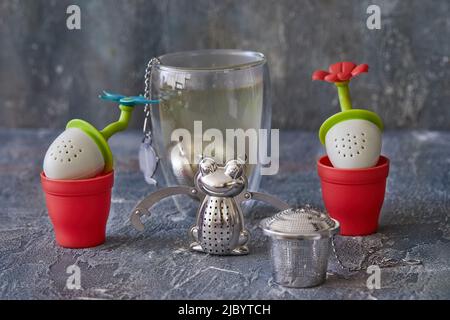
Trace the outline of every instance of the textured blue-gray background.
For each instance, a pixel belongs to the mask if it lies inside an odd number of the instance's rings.
[[[107,0],[0,0],[0,127],[49,127],[53,129],[0,129],[0,186],[0,220],[0,298],[9,299],[96,299],[101,298],[206,299],[449,299],[450,289],[450,192],[450,132],[432,130],[450,130],[450,73],[449,63],[450,0],[335,1],[329,0],[185,0],[181,1]],[[274,95],[273,127],[316,130],[322,121],[337,110],[336,94],[331,85],[310,82],[311,71],[341,59],[370,63],[371,72],[353,81],[352,90],[356,106],[368,106],[380,113],[388,128],[413,130],[390,130],[384,135],[383,153],[391,158],[391,170],[378,233],[367,237],[339,237],[337,247],[345,264],[354,267],[375,264],[382,258],[417,259],[424,263],[418,266],[402,265],[382,270],[381,290],[369,290],[366,285],[367,275],[365,271],[348,275],[331,258],[327,283],[315,289],[285,289],[272,282],[267,240],[257,227],[260,219],[274,213],[270,207],[259,206],[244,219],[252,235],[250,246],[253,254],[240,258],[191,254],[186,249],[190,243],[185,233],[194,222],[194,215],[180,215],[172,202],[166,201],[154,210],[144,233],[137,233],[128,223],[129,213],[137,201],[154,190],[146,184],[139,170],[137,155],[140,139],[138,131],[128,131],[109,140],[116,159],[116,178],[105,244],[95,249],[69,250],[57,247],[39,183],[39,176],[45,151],[69,118],[82,117],[100,126],[117,118],[117,109],[98,101],[97,95],[103,88],[130,94],[141,92],[144,65],[150,57],[168,52],[204,48],[237,48],[257,50],[266,53],[270,62]],[[324,151],[314,132],[282,130],[280,142],[280,174],[262,178],[262,189],[295,205],[309,204],[323,208],[315,161]],[[382,30],[372,32],[365,27],[367,5],[380,4],[382,11]],[[82,9],[82,31],[66,30],[66,7],[77,3]],[[82,270],[82,290],[68,290],[66,267],[76,263]],[[136,113],[133,124],[137,127],[142,120],[142,113]]]
[[[129,1],[111,0],[2,0],[0,6],[0,127],[62,127],[70,118],[82,117],[100,126],[117,118],[116,112],[96,99],[102,88],[133,95],[142,92],[144,65],[153,56],[175,51],[208,48],[236,48],[256,50],[266,54],[270,64],[273,88],[273,126],[281,128],[317,129],[323,120],[337,110],[337,97],[332,85],[310,82],[311,72],[317,68],[326,68],[329,64],[342,59],[370,63],[370,73],[359,78],[352,85],[355,106],[367,106],[380,114],[389,128],[450,129],[450,40],[450,0],[392,0],[351,1],[315,0],[133,0]],[[367,7],[371,4],[379,4],[382,14],[382,30],[370,30],[366,29]],[[75,3],[81,7],[81,30],[69,31],[66,27],[66,7]],[[133,126],[137,127],[142,121],[142,113],[134,115]]]

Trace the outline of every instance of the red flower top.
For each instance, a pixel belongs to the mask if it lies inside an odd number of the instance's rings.
[[[322,70],[318,70],[314,72],[312,76],[312,80],[322,80],[333,83],[339,82],[343,82],[351,80],[352,78],[364,72],[368,72],[369,65],[363,64],[357,65],[351,62],[339,62],[329,66],[329,72]]]

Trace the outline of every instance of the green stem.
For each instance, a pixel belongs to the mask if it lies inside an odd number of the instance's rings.
[[[119,105],[121,112],[119,120],[110,124],[107,126],[102,130],[100,132],[107,141],[112,135],[113,135],[118,132],[125,130],[128,126],[129,122],[131,118],[131,114],[134,108],[129,106]]]
[[[352,108],[351,98],[350,95],[348,81],[344,82],[336,82],[335,84],[338,90],[339,101],[340,103],[341,111],[345,111],[353,109]]]

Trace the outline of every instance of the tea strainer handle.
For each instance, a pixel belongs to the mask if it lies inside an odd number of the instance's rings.
[[[236,197],[236,201],[239,203],[250,200],[256,200],[268,203],[269,204],[280,210],[285,210],[291,208],[291,206],[287,203],[273,196],[264,193],[246,191],[246,192],[242,193]]]
[[[144,226],[140,218],[150,213],[150,208],[158,202],[165,198],[176,195],[181,195],[183,194],[192,196],[197,198],[201,200],[204,196],[196,188],[185,186],[178,186],[174,187],[168,187],[157,191],[151,194],[142,200],[136,205],[131,214],[130,219],[131,223],[137,230],[142,231],[144,230]]]

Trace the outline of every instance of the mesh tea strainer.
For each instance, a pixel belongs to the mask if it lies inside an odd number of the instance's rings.
[[[363,270],[368,266],[349,267],[345,265],[338,254],[335,242],[335,236],[339,231],[339,222],[331,218],[326,214],[314,209],[309,206],[299,209],[288,209],[261,221],[260,226],[265,234],[271,238],[271,253],[273,269],[273,276],[276,283],[286,287],[305,288],[320,285],[326,280],[326,276],[329,257],[332,253],[339,266],[346,272],[355,272]],[[374,255],[372,263],[381,268],[386,268],[402,266],[415,266],[423,264],[421,260],[410,258],[408,252],[403,260]]]
[[[270,236],[271,240],[271,252],[273,268],[274,281],[283,286],[300,288],[317,286],[324,282],[326,278],[326,274],[330,252],[332,237],[339,232],[339,223],[327,215],[306,207],[305,209],[287,209],[271,217],[261,221],[260,226],[266,235]]]

